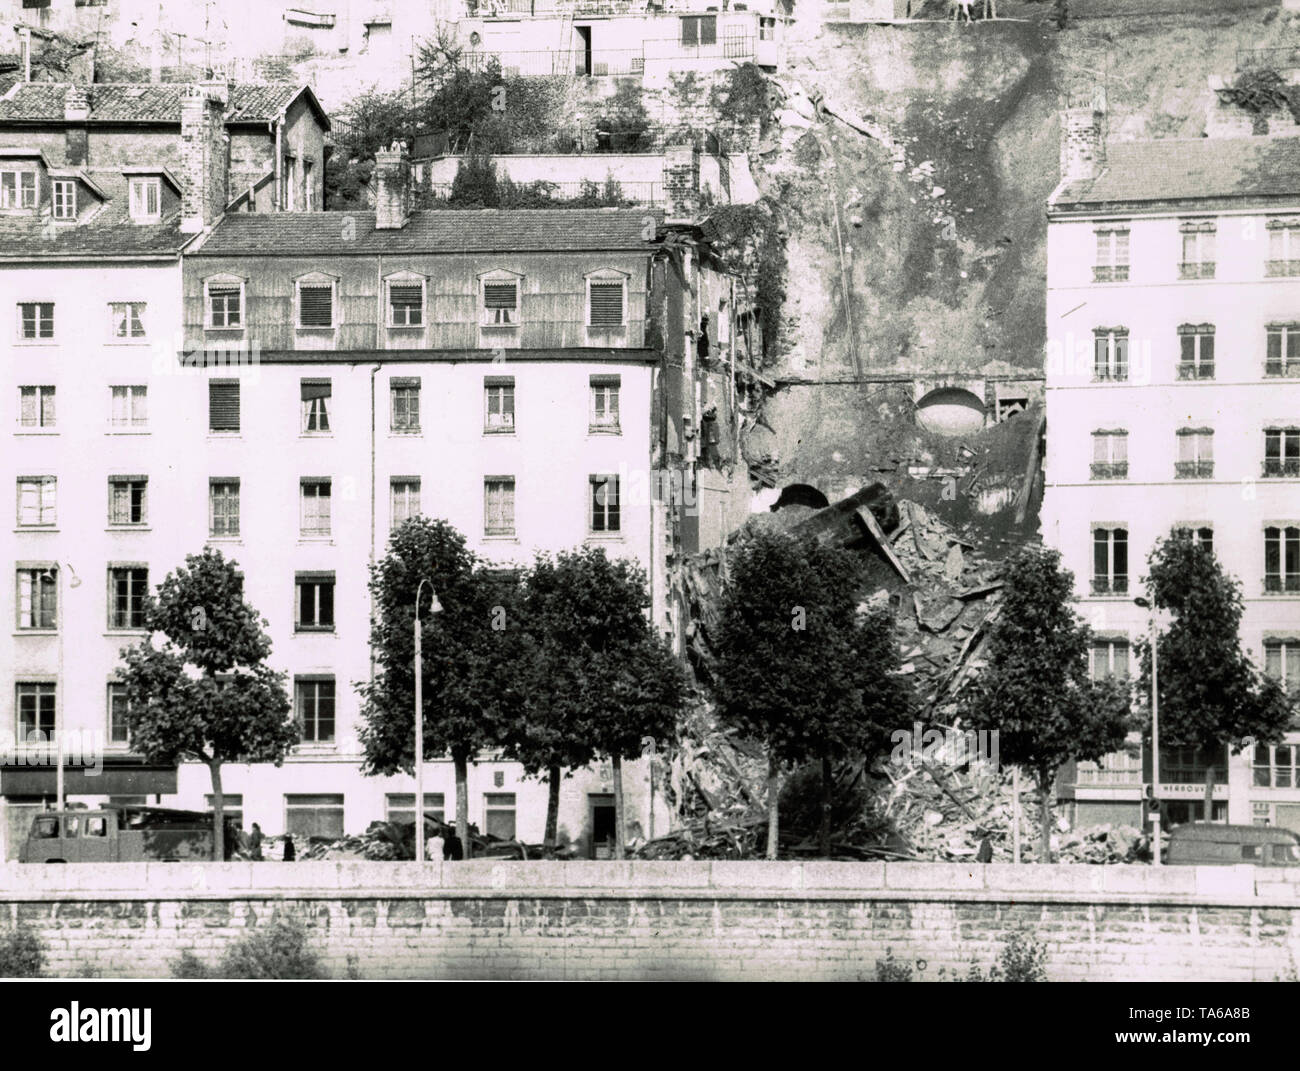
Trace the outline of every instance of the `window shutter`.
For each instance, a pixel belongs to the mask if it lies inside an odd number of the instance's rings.
[[[517,307],[517,283],[512,282],[508,283],[484,283],[484,297],[485,307],[489,309],[513,309]]]
[[[332,388],[330,379],[303,379],[301,383],[301,400],[306,401],[322,398],[330,398]]]
[[[393,377],[390,381],[390,387],[397,389],[420,389],[421,381],[421,377]]]
[[[623,322],[623,294],[624,288],[622,283],[594,283],[590,284],[590,326],[605,327],[614,327],[621,326]]]
[[[328,328],[333,326],[332,309],[333,287],[329,285],[299,286],[299,325],[305,327]]]
[[[590,382],[593,387],[614,387],[616,388],[621,386],[621,375],[617,374],[595,374],[590,376]]]
[[[716,16],[702,16],[699,21],[699,43],[702,45],[711,45],[716,43],[717,39],[717,21]]]
[[[210,431],[240,431],[240,386],[238,381],[209,381],[209,395]]]
[[[484,381],[485,387],[506,387],[513,388],[515,384],[515,378],[512,376],[485,376]]]

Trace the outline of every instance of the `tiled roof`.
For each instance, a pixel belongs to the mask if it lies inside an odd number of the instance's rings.
[[[197,252],[203,255],[340,255],[402,252],[423,253],[456,252],[548,252],[650,249],[650,243],[643,235],[649,222],[652,236],[662,224],[663,212],[628,209],[533,209],[527,210],[427,210],[414,212],[405,227],[395,230],[375,230],[375,212],[253,213],[227,214]]]
[[[1162,202],[1201,202],[1221,200],[1290,197],[1300,200],[1300,138],[1255,137],[1215,139],[1171,139],[1137,142],[1115,142],[1107,145],[1105,166],[1096,178],[1070,183],[1053,201],[1055,208],[1067,209]]]
[[[93,122],[156,122],[179,123],[183,85],[176,83],[105,83],[88,85],[91,103],[89,120]],[[232,88],[226,114],[226,122],[262,122],[276,119],[305,88],[299,85],[281,83],[277,84],[236,84]],[[63,83],[32,82],[19,84],[0,103],[0,120],[63,122],[64,98],[67,85]]]

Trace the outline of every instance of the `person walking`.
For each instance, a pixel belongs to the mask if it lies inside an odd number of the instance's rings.
[[[296,861],[296,851],[294,841],[292,835],[287,834],[284,842],[283,859],[284,862]]]
[[[262,844],[264,837],[259,824],[254,821],[248,841],[249,856],[251,860],[258,861],[263,861]]]

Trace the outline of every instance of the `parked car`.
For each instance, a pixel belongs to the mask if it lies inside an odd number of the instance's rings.
[[[1290,830],[1278,827],[1201,822],[1193,822],[1174,827],[1169,834],[1167,862],[1172,865],[1228,865],[1250,863],[1262,866],[1300,866],[1300,836]]]
[[[150,807],[106,807],[99,809],[75,809],[45,812],[34,817],[27,839],[20,848],[19,862],[38,863],[211,860],[213,844],[213,816],[209,813]],[[238,849],[240,834],[237,824],[228,818],[226,824],[225,852],[227,860]]]

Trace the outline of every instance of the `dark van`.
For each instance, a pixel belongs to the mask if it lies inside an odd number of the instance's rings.
[[[1300,866],[1300,835],[1280,827],[1196,822],[1177,826],[1170,832],[1166,861],[1172,865],[1228,865],[1248,863],[1263,866]]]

